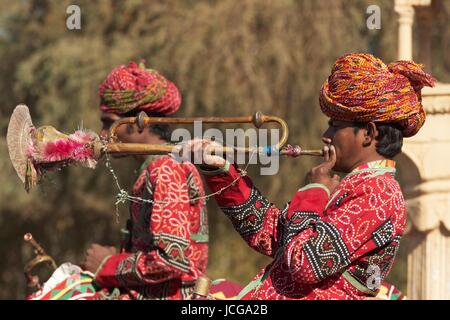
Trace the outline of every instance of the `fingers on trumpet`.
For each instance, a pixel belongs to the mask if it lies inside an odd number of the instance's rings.
[[[214,141],[206,139],[195,138],[186,142],[176,146],[172,155],[175,158],[180,161],[186,161],[194,163],[194,164],[211,166],[214,167],[219,168],[224,166],[226,161],[221,155],[224,153],[225,148],[220,144]]]

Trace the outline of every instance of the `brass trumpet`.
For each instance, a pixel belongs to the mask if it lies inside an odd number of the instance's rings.
[[[299,146],[286,144],[289,133],[288,125],[283,119],[258,112],[251,116],[233,117],[196,117],[180,118],[148,117],[145,112],[141,112],[135,117],[122,118],[114,122],[110,129],[108,141],[102,141],[97,134],[89,130],[77,130],[74,134],[68,135],[63,133],[48,125],[35,127],[32,122],[28,107],[24,105],[18,105],[14,110],[8,126],[7,139],[8,150],[13,166],[28,192],[36,183],[45,172],[74,164],[94,169],[98,160],[106,154],[119,155],[162,155],[181,151],[180,145],[170,144],[152,144],[122,143],[117,140],[116,132],[121,125],[130,124],[136,124],[142,131],[147,125],[158,124],[194,124],[198,122],[209,124],[214,123],[219,124],[244,123],[253,124],[257,129],[267,123],[275,123],[279,125],[282,132],[279,142],[275,145],[241,147],[219,146],[211,150],[212,154],[248,153],[271,156],[282,155],[297,157],[302,155],[317,156],[323,156],[323,150],[302,150]]]
[[[57,266],[55,261],[52,257],[48,255],[42,247],[33,237],[31,233],[24,234],[24,240],[32,245],[35,249],[36,257],[27,264],[24,269],[24,273],[27,280],[27,285],[30,287],[35,287],[38,291],[41,287],[40,281],[38,276],[32,274],[32,270],[37,266],[43,263],[45,263],[50,266],[54,270],[56,270]]]
[[[98,142],[94,143],[94,153],[96,158],[100,158],[105,151],[110,154],[121,155],[155,155],[168,154],[175,151],[177,147],[176,145],[158,145],[130,143],[123,143],[117,142],[116,133],[119,126],[127,124],[136,124],[142,131],[147,125],[158,124],[194,124],[196,121],[209,124],[214,123],[220,124],[233,123],[250,123],[259,128],[266,123],[276,123],[280,126],[282,133],[280,140],[275,146],[255,147],[245,147],[241,148],[224,146],[217,150],[211,150],[215,154],[231,152],[258,153],[263,152],[268,155],[273,155],[274,153],[295,157],[302,155],[319,156],[323,156],[323,150],[302,150],[299,146],[285,145],[288,139],[289,131],[287,123],[279,117],[267,115],[257,111],[253,116],[229,117],[190,117],[176,118],[154,117],[148,117],[145,112],[140,112],[137,117],[131,117],[119,119],[113,123],[110,129],[110,141],[106,144],[106,148],[102,143]]]

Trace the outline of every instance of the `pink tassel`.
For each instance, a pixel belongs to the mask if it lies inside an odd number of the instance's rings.
[[[86,148],[85,145],[93,141],[92,135],[86,132],[79,130],[73,134],[69,135],[69,139],[60,139],[49,143],[45,146],[44,155],[44,160],[49,162],[67,160],[83,161],[93,156],[93,152],[91,148]]]
[[[61,139],[49,143],[45,146],[44,153],[43,157],[45,161],[51,162],[64,160],[71,159],[73,155],[77,148],[83,147],[84,145],[70,139]]]

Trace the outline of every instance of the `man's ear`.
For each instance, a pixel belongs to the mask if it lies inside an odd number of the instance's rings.
[[[368,122],[366,128],[364,131],[364,138],[363,145],[366,146],[370,145],[373,141],[375,141],[379,134],[376,126],[374,122]]]

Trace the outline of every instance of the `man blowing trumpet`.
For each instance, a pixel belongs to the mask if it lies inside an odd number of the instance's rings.
[[[319,99],[321,110],[329,119],[329,127],[322,136],[324,157],[323,162],[309,171],[308,176],[309,183],[298,190],[283,210],[277,208],[259,192],[248,176],[240,174],[240,169],[220,156],[204,153],[202,170],[209,188],[214,192],[217,203],[249,246],[263,254],[272,257],[273,261],[258,274],[240,293],[240,299],[364,299],[378,294],[381,282],[390,272],[405,226],[406,210],[403,196],[399,185],[395,179],[395,165],[394,156],[401,152],[403,138],[415,135],[425,122],[425,113],[421,103],[421,89],[425,86],[434,86],[434,78],[423,71],[421,66],[411,61],[401,61],[386,65],[380,60],[369,54],[349,54],[338,59],[322,88]],[[184,147],[185,160],[190,152],[198,153],[209,149],[215,142],[197,139],[189,141]],[[332,170],[347,174],[342,180],[336,175],[332,175]]]

